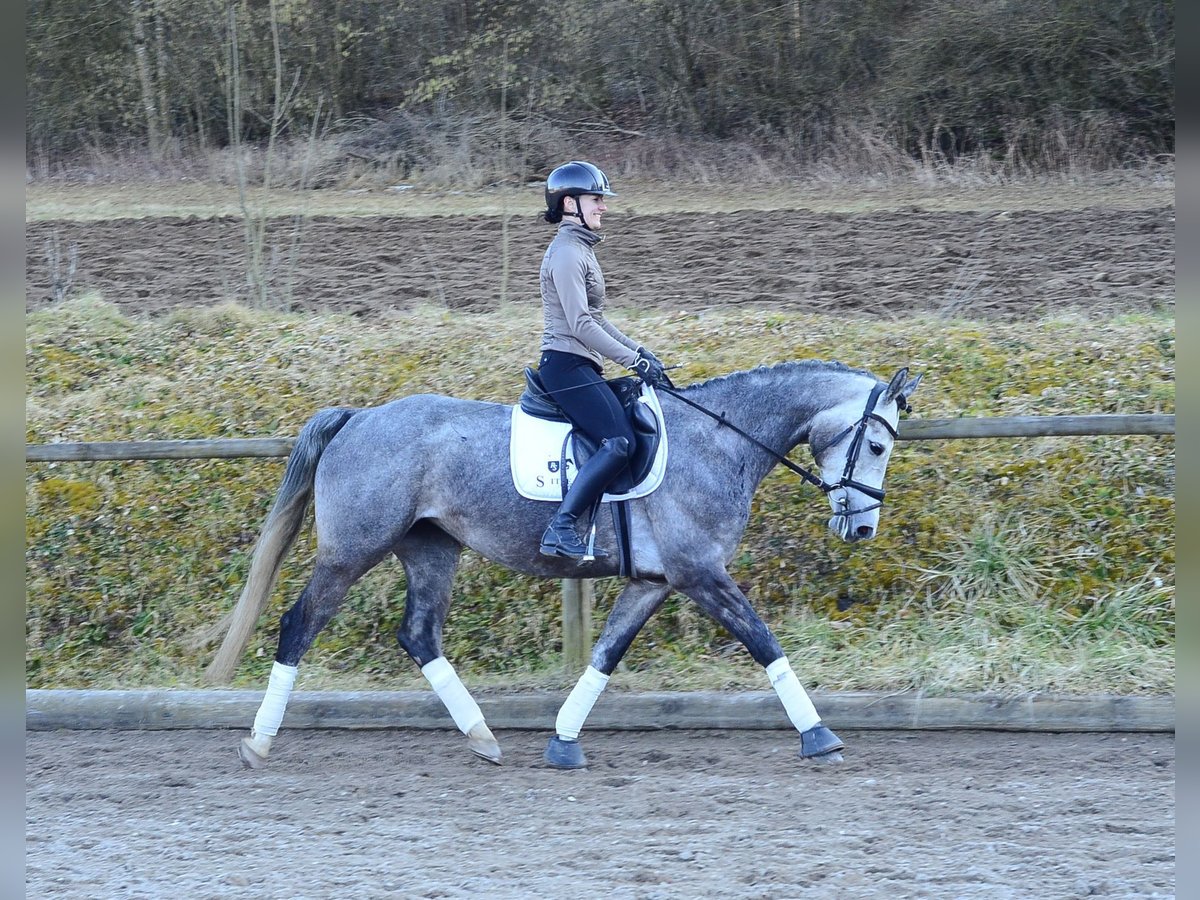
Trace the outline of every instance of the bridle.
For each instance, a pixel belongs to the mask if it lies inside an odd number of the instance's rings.
[[[718,414],[687,398],[672,387],[661,385],[655,387],[655,391],[663,391],[719,422],[769,454],[805,481],[815,486],[827,495],[836,490],[849,487],[876,501],[870,505],[854,509],[843,508],[832,513],[834,517],[848,517],[880,508],[887,492],[883,489],[866,485],[854,479],[854,472],[863,446],[867,425],[871,419],[881,423],[895,440],[899,433],[887,420],[874,411],[878,398],[887,386],[879,382],[872,388],[863,413],[859,418],[823,444],[820,448],[810,447],[814,458],[819,463],[819,456],[853,432],[843,473],[837,482],[829,483],[728,421],[724,414]],[[896,400],[902,410],[908,407],[902,395]],[[841,507],[848,507],[849,499],[844,495],[838,502]]]
[[[839,481],[833,484],[823,482],[819,487],[827,494],[839,488],[851,488],[875,500],[875,504],[855,509],[844,509],[833,512],[834,517],[847,517],[880,508],[887,492],[883,489],[863,484],[854,479],[854,471],[860,457],[868,422],[874,420],[882,424],[895,441],[899,436],[897,430],[884,418],[874,411],[879,395],[886,389],[886,385],[878,383],[872,389],[861,417],[822,445],[820,449],[810,445],[814,459],[818,459],[825,451],[842,440],[853,430],[853,437],[847,453],[846,463]],[[850,502],[844,493],[838,504],[846,508]],[[901,407],[906,406],[901,398],[897,401]]]

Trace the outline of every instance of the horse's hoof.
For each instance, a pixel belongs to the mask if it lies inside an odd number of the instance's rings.
[[[819,721],[813,727],[801,733],[801,744],[800,757],[823,763],[840,763],[844,757],[838,751],[844,749],[844,743],[832,732]]]
[[[550,738],[543,756],[545,762],[554,768],[565,769],[579,769],[587,766],[587,759],[577,741],[562,739],[555,735]]]
[[[806,758],[808,761],[818,765],[835,765],[843,763],[843,754],[839,751],[832,751],[828,753]]]
[[[500,765],[502,760],[502,753],[498,743],[485,723],[480,723],[468,733],[468,748],[475,754],[483,759],[496,765]]]
[[[267,756],[259,754],[253,747],[249,738],[243,738],[240,742],[238,750],[239,757],[245,769],[263,769],[267,764]]]

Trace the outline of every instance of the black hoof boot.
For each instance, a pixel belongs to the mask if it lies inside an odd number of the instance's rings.
[[[555,735],[550,738],[543,756],[545,762],[554,768],[565,769],[579,769],[587,766],[587,759],[576,740],[564,740]]]
[[[825,763],[842,763],[843,757],[840,752],[846,745],[832,732],[819,721],[813,727],[801,733],[801,743],[800,758]]]

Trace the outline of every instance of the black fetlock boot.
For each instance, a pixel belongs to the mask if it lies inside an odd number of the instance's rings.
[[[605,440],[596,454],[589,459],[580,470],[541,540],[540,551],[543,555],[580,559],[588,556],[588,549],[576,532],[576,525],[581,515],[592,507],[603,494],[606,487],[628,462],[630,444],[623,436]],[[597,558],[609,556],[605,551],[595,550],[592,555]]]

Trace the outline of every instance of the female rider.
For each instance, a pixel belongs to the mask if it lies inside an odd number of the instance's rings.
[[[581,467],[542,539],[539,551],[544,555],[581,559],[589,554],[576,529],[577,520],[601,497],[608,484],[627,464],[634,442],[633,432],[616,396],[601,375],[604,357],[632,369],[651,385],[668,384],[659,358],[630,339],[604,318],[605,284],[594,250],[601,240],[601,219],[606,210],[605,199],[615,195],[605,174],[589,162],[571,161],[553,170],[546,181],[544,220],[560,226],[544,255],[539,274],[545,324],[538,367],[542,383],[576,428],[598,443],[600,449]],[[609,555],[603,551],[595,550],[596,558]]]

